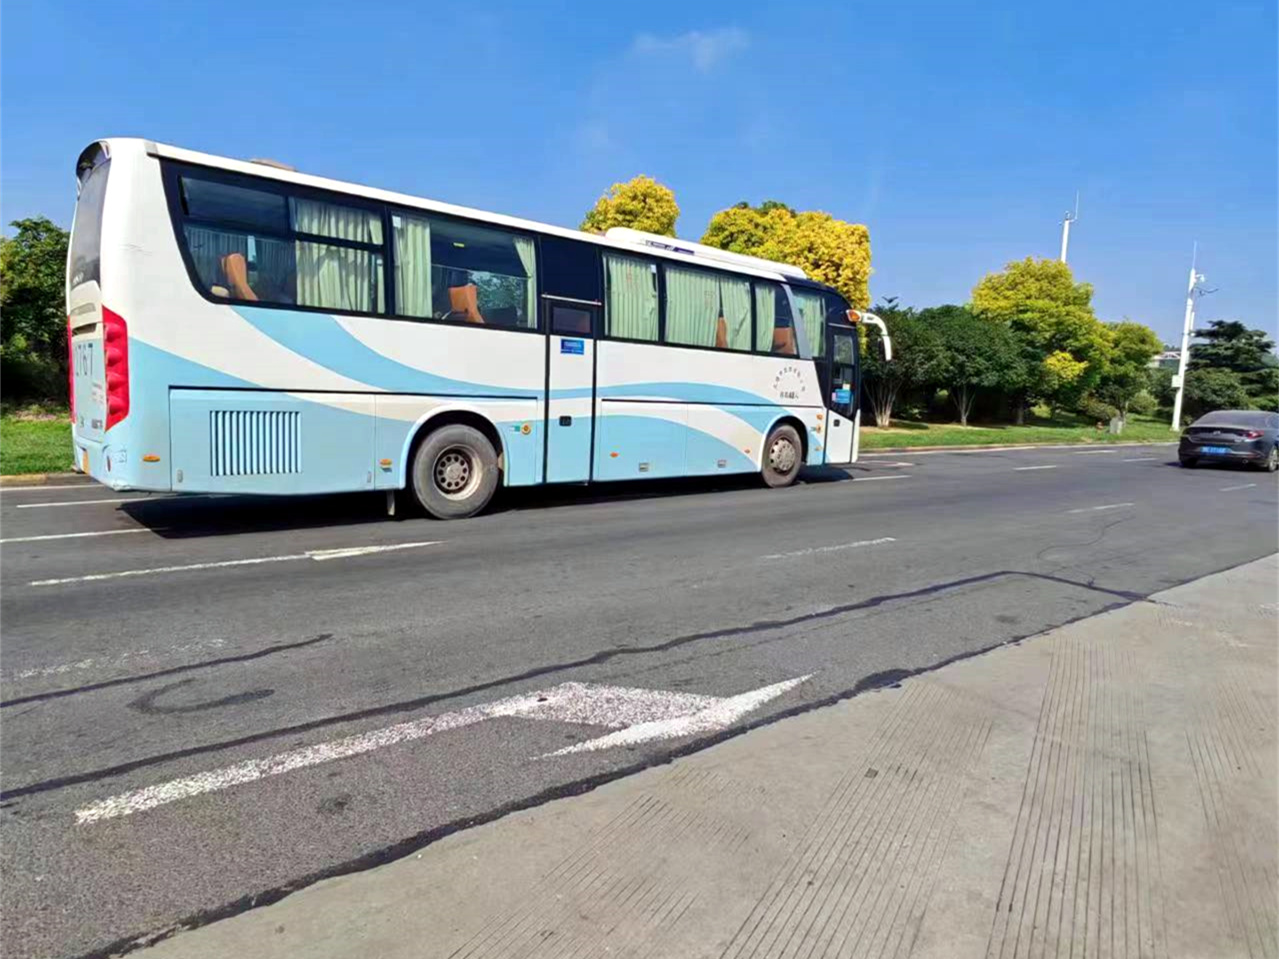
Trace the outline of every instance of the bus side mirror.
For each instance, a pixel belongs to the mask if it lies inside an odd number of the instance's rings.
[[[891,339],[883,320],[874,314],[868,313],[861,313],[861,320],[862,322],[875,327],[880,330],[881,338],[885,361],[892,361],[892,348]]]

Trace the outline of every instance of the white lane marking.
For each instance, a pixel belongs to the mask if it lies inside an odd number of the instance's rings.
[[[63,674],[73,671],[87,669],[107,669],[121,665],[133,659],[146,657],[154,659],[204,650],[224,647],[227,641],[220,639],[177,645],[155,650],[143,649],[127,651],[113,657],[84,659],[79,661],[48,666],[30,668],[5,676],[5,681],[14,681]]]
[[[916,464],[909,462],[899,461],[897,462],[887,462],[879,464],[881,466],[893,468],[910,467],[914,467]]]
[[[1154,460],[1158,457],[1148,456],[1139,457],[1127,458],[1123,459],[1122,462],[1133,462]]]
[[[1015,467],[1013,471],[1023,471],[1044,470],[1057,468],[1057,465],[1038,465],[1034,466]]]
[[[1253,488],[1258,484],[1254,483],[1233,486],[1222,488],[1219,491],[1225,492],[1230,491],[1236,491],[1251,488]]]
[[[1085,455],[1103,453],[1111,453],[1119,451],[1110,447],[1106,449],[1097,449],[1079,450],[1072,453],[1072,455]]]
[[[308,551],[306,555],[310,558],[319,561],[354,557],[377,553],[435,545],[441,541],[428,541],[354,547],[348,547]]]
[[[42,508],[72,506],[95,505],[109,503],[127,503],[143,501],[178,498],[170,495],[148,496],[140,497],[81,500],[44,503],[18,504],[17,509]]]
[[[83,483],[79,484],[38,485],[20,486],[0,486],[0,495],[12,492],[50,490],[79,489],[89,490],[93,488],[94,484],[90,483]]]
[[[232,567],[296,561],[309,559],[319,561],[436,545],[443,541],[416,542],[392,544],[381,546],[308,551],[303,553],[212,562],[118,571],[81,576],[33,581],[27,585],[38,587],[107,580],[119,578]]]
[[[168,528],[159,528],[153,529],[146,527],[115,530],[39,535],[22,537],[0,538],[0,544],[42,541],[127,534],[136,533],[152,532],[159,533]]]
[[[604,736],[558,750],[548,755],[559,756],[575,753],[600,750],[620,746],[630,746],[645,742],[713,732],[728,726],[741,717],[776,698],[810,678],[810,674],[716,701],[711,705],[687,715],[654,720],[633,725]]]
[[[1092,511],[1102,511],[1120,508],[1131,507],[1136,504],[1129,502],[1124,503],[1110,504],[1090,507],[1071,509],[1066,512],[1071,514]]]
[[[520,695],[288,751],[262,759],[248,760],[218,769],[111,796],[76,810],[76,822],[81,825],[140,812],[179,800],[412,741],[499,717],[514,717],[601,726],[623,730],[652,730],[664,723],[674,723],[664,735],[678,735],[719,728],[809,678],[803,677],[736,696],[724,698],[696,694],[568,682],[543,691]],[[570,748],[604,748],[589,741]]]
[[[826,553],[896,542],[894,537],[881,537],[875,539],[858,541],[837,545],[814,547],[784,553],[763,555],[761,560],[774,560],[800,557],[815,554]]]
[[[911,474],[896,474],[892,475],[859,477],[852,478],[854,482],[860,482],[903,479],[911,478]]]

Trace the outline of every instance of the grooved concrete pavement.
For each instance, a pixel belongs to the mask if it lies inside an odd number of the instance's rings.
[[[1272,957],[1279,953],[1276,913],[1277,677],[1279,673],[1279,562],[1274,555],[826,708],[784,720],[581,796],[556,801],[444,839],[409,858],[363,873],[323,881],[277,903],[161,942],[150,954],[160,957],[525,956],[835,957],[1228,956]]]

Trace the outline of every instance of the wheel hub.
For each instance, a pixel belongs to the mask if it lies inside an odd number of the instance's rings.
[[[795,466],[797,458],[794,444],[786,437],[776,439],[770,448],[769,453],[770,465],[780,473],[789,473]]]
[[[454,498],[464,495],[476,474],[471,457],[467,451],[457,448],[451,448],[442,452],[437,458],[434,466],[433,475],[436,486],[444,495]]]

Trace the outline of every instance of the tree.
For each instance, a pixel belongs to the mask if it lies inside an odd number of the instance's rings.
[[[672,190],[647,175],[641,174],[624,183],[616,183],[603,195],[587,213],[581,225],[582,230],[601,234],[613,227],[626,227],[646,232],[670,236],[675,236],[675,227],[680,211]]]
[[[799,266],[810,276],[839,290],[853,306],[864,309],[870,302],[868,286],[871,258],[869,232],[864,225],[839,220],[827,213],[816,211],[797,212],[779,201],[769,199],[756,208],[744,203],[716,213],[711,219],[700,242],[718,248]]]
[[[1274,344],[1265,331],[1247,328],[1242,322],[1215,320],[1206,328],[1196,332],[1196,341],[1192,345],[1189,366],[1192,370],[1220,369],[1236,373],[1249,396],[1250,404],[1262,408],[1273,409],[1279,401],[1279,362],[1274,355]]]
[[[1148,326],[1130,321],[1122,321],[1106,325],[1109,343],[1107,364],[1094,391],[1097,399],[1112,406],[1117,410],[1121,423],[1125,420],[1133,401],[1149,384],[1149,362],[1162,348],[1159,338]]]
[[[1215,368],[1188,369],[1183,396],[1183,422],[1190,422],[1208,412],[1219,409],[1247,409],[1250,405],[1247,390],[1239,374],[1226,369]]]
[[[1199,369],[1212,367],[1226,369],[1242,374],[1258,371],[1266,366],[1268,356],[1273,356],[1274,346],[1265,331],[1247,328],[1243,322],[1235,321],[1212,320],[1206,328],[1196,331],[1189,361],[1190,368]]]
[[[65,273],[69,234],[44,216],[14,221],[11,225],[18,231],[12,238],[0,238],[0,379],[6,399],[23,400],[29,399],[50,400],[65,397],[67,370],[65,295]]]
[[[940,354],[936,376],[946,387],[957,408],[961,425],[966,426],[979,390],[1001,388],[1018,385],[1022,382],[1023,368],[1019,346],[1010,328],[999,324],[992,324],[978,318],[967,307],[948,305],[919,311],[918,318],[938,335]]]
[[[1076,283],[1068,266],[1057,261],[1029,258],[1009,263],[1002,272],[989,274],[974,287],[971,306],[975,313],[993,322],[1003,322],[1022,338],[1029,359],[1039,360],[1031,366],[1024,396],[1020,398],[1019,415],[1029,397],[1042,399],[1054,406],[1068,406],[1098,382],[1106,366],[1109,344],[1105,328],[1096,317],[1091,304],[1092,286],[1086,283]]]
[[[893,360],[886,362],[874,346],[861,353],[863,392],[870,403],[876,426],[883,428],[890,427],[894,406],[902,392],[936,383],[941,367],[943,351],[941,339],[936,330],[922,320],[914,309],[897,307],[894,302],[881,303],[874,311],[884,320],[893,343]]]

